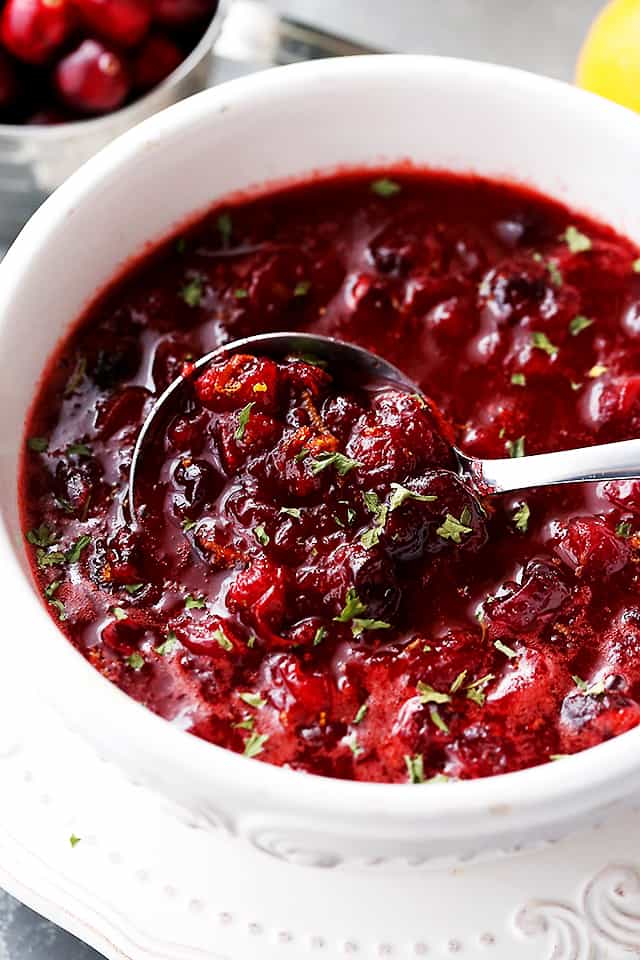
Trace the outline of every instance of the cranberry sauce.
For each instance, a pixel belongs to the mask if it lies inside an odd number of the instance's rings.
[[[37,582],[62,630],[99,671],[158,714],[205,739],[275,764],[342,778],[419,783],[439,775],[468,779],[523,768],[594,745],[640,723],[640,481],[549,488],[477,501],[452,473],[451,442],[481,457],[516,456],[637,436],[640,423],[640,263],[636,248],[607,229],[526,190],[479,180],[406,172],[339,176],[217,210],[129,271],[90,309],[49,365],[28,424],[22,479],[23,522]],[[357,342],[405,369],[431,399],[318,366],[313,359],[233,355],[193,379],[144,454],[137,524],[126,513],[128,469],[137,432],[158,395],[192,360],[230,340],[267,330],[304,329]]]

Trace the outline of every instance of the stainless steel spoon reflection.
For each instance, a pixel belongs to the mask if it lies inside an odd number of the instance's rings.
[[[313,334],[284,332],[259,335],[233,341],[202,357],[194,364],[188,376],[179,376],[159,397],[144,422],[135,445],[130,468],[128,500],[131,519],[137,520],[137,492],[141,465],[147,444],[156,426],[166,412],[170,402],[176,400],[180,391],[213,361],[240,351],[277,358],[291,355],[312,356],[327,362],[330,368],[348,371],[362,379],[389,381],[415,394],[423,391],[394,365],[363,348],[331,338]],[[640,438],[564,451],[503,459],[481,459],[468,456],[453,446],[458,476],[471,482],[477,492],[488,495],[557,484],[640,478]]]

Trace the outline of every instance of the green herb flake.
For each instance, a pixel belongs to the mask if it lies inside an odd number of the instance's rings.
[[[451,685],[450,689],[450,693],[453,694],[457,693],[463,685],[467,675],[468,671],[465,669],[459,673]]]
[[[561,272],[558,267],[557,261],[553,260],[549,260],[546,265],[550,278],[552,282],[555,286],[562,286],[563,281],[563,277]]]
[[[437,535],[445,539],[449,539],[459,545],[462,541],[462,535],[471,533],[472,529],[463,522],[463,515],[459,520],[449,513],[447,513],[445,520],[436,530]]]
[[[72,833],[70,837],[69,838],[69,842],[72,848],[74,848],[81,842],[81,838],[80,838],[73,833]]]
[[[251,414],[252,409],[255,405],[255,402],[250,402],[238,413],[238,425],[234,433],[234,437],[236,441],[242,440],[244,436]]]
[[[219,628],[212,632],[212,637],[224,650],[228,652],[233,650],[233,644],[226,635],[224,631],[220,628]]]
[[[245,742],[243,754],[245,757],[254,758],[263,752],[264,746],[270,737],[265,734],[259,734],[252,732]]]
[[[202,609],[206,607],[206,601],[204,597],[195,597],[188,595],[185,599],[184,605],[186,610],[197,609]]]
[[[313,646],[317,646],[323,641],[327,634],[327,629],[323,626],[321,626],[316,630],[313,641]]]
[[[249,292],[244,288],[236,288],[234,291],[234,297],[237,299],[245,299],[249,297]]]
[[[65,554],[59,551],[52,551],[48,552],[42,548],[37,548],[36,554],[37,564],[42,569],[63,564],[65,561]]]
[[[449,694],[437,691],[430,685],[419,680],[416,687],[421,703],[426,705],[431,703],[438,704],[442,704],[450,702],[451,698]]]
[[[232,725],[236,729],[240,729],[250,731],[254,729],[255,723],[255,718],[249,717]]]
[[[511,384],[515,386],[526,387],[526,378],[524,374],[516,372],[512,374],[511,379]]]
[[[254,535],[256,539],[261,546],[265,547],[270,543],[270,538],[265,529],[264,525],[260,524],[253,528]]]
[[[389,512],[392,512],[403,504],[407,500],[413,500],[417,502],[432,502],[438,499],[436,495],[422,495],[394,481],[391,485],[392,492],[389,502]]]
[[[445,734],[449,734],[449,727],[439,712],[437,706],[431,705],[429,709],[431,720],[438,729]]]
[[[371,191],[378,196],[385,198],[387,198],[395,195],[401,191],[401,186],[396,182],[386,177],[385,177],[374,180],[371,184]]]
[[[571,253],[579,253],[589,251],[592,247],[592,243],[589,237],[582,233],[573,225],[569,225],[562,236],[568,247]]]
[[[182,529],[185,533],[190,531],[196,527],[196,521],[188,520],[183,520],[181,525]]]
[[[607,372],[608,368],[604,365],[600,364],[596,364],[588,371],[587,376],[590,378],[594,379],[598,378]]]
[[[66,610],[62,601],[56,598],[51,598],[53,599],[48,600],[48,604],[54,608],[57,611],[59,620],[64,622],[67,618]]]
[[[26,537],[27,541],[32,545],[44,548],[49,547],[58,541],[58,535],[43,524],[38,527],[27,532]]]
[[[128,584],[124,585],[124,589],[129,595],[133,596],[137,595],[140,591],[144,589],[145,583],[135,583],[133,584]]]
[[[261,697],[259,693],[247,692],[241,692],[239,695],[240,699],[249,706],[256,709],[260,709],[266,705],[267,701]]]
[[[166,656],[173,651],[178,643],[178,639],[174,631],[169,631],[166,638],[159,646],[154,649],[156,653],[161,656]]]
[[[85,377],[87,364],[86,358],[83,356],[79,356],[76,362],[75,368],[66,384],[64,391],[64,397],[67,398],[76,392]]]
[[[359,708],[355,715],[353,720],[353,724],[359,725],[364,719],[368,711],[368,704],[363,703]]]
[[[302,297],[307,295],[311,287],[311,282],[307,280],[302,280],[297,283],[294,289],[293,293],[294,297]]]
[[[47,599],[49,599],[53,597],[61,585],[62,581],[60,580],[53,580],[44,590],[44,594]]]
[[[467,685],[465,689],[467,698],[478,705],[483,706],[485,702],[486,696],[484,689],[488,683],[495,679],[495,674],[487,674],[481,678]]]
[[[143,667],[145,663],[145,660],[139,652],[135,652],[126,658],[127,664],[136,672],[140,671]]]
[[[231,237],[233,228],[232,225],[232,220],[229,213],[222,213],[217,218],[216,225],[221,238],[224,244],[228,243]]]
[[[346,593],[345,604],[342,611],[338,616],[334,617],[334,621],[346,623],[361,614],[366,612],[366,606],[360,601],[354,588],[349,588]]]
[[[531,333],[531,343],[534,348],[541,350],[551,357],[555,357],[558,352],[558,347],[553,344],[549,339],[545,332],[535,331]]]
[[[292,508],[285,507],[281,507],[278,514],[283,514],[291,517],[294,519],[300,520],[302,516],[301,508],[290,507]]]
[[[28,438],[27,443],[28,450],[39,453],[45,452],[48,448],[48,438],[35,436]]]
[[[122,621],[128,619],[127,612],[121,607],[118,606],[113,608],[112,612],[114,616],[117,621]]]
[[[196,277],[189,281],[180,291],[180,295],[183,300],[190,308],[194,308],[200,306],[204,290],[202,278]]]
[[[585,696],[596,697],[601,696],[606,692],[605,679],[601,679],[590,685],[578,676],[574,675],[572,678],[581,693]]]
[[[632,525],[631,521],[621,521],[616,527],[615,531],[618,536],[624,539],[630,538],[632,531]]]
[[[330,466],[334,466],[337,472],[340,476],[344,476],[353,469],[363,465],[358,461],[338,452],[326,452],[320,454],[311,461],[312,474],[316,475]]]
[[[72,564],[79,562],[83,551],[88,547],[91,542],[91,537],[88,535],[83,535],[78,538],[66,554],[66,561]]]
[[[527,531],[531,513],[527,503],[523,502],[514,512],[513,517],[514,523],[516,528],[519,532],[524,533]]]
[[[257,637],[255,634],[251,634],[247,641],[247,647],[252,650],[255,646],[257,642]]]
[[[81,458],[87,458],[91,457],[91,449],[85,444],[78,443],[70,445],[67,449],[66,453],[71,456],[77,456]]]
[[[379,543],[380,535],[382,531],[382,527],[373,527],[363,533],[360,539],[361,544],[367,549],[370,549]]]
[[[505,445],[510,458],[520,458],[525,456],[525,451],[526,437],[522,436],[514,440],[508,440]]]
[[[409,782],[413,784],[425,784],[424,765],[424,759],[422,754],[416,754],[415,756],[407,755],[404,756],[405,765],[406,765]]]
[[[553,762],[560,761],[566,759],[571,755],[568,754],[553,754],[549,755],[549,761]]]
[[[344,739],[346,740],[344,741],[351,751],[354,757],[357,758],[365,752],[363,747],[359,744],[355,733],[353,733]]]
[[[572,336],[577,336],[582,331],[593,325],[593,320],[590,319],[583,315],[576,315],[571,321],[569,325],[569,331]]]
[[[502,641],[498,639],[494,643],[495,648],[509,659],[514,659],[518,657],[518,653],[512,648],[507,645]]]
[[[352,635],[357,638],[362,635],[363,632],[371,630],[386,629],[390,629],[391,625],[387,622],[373,619],[364,619],[355,617],[352,621]]]

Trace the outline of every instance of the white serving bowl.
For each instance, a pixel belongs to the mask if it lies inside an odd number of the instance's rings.
[[[131,257],[228,194],[346,166],[380,165],[409,159],[417,165],[508,178],[534,186],[640,241],[637,188],[640,165],[640,123],[635,114],[556,82],[510,69],[455,60],[410,56],[385,56],[314,62],[268,71],[207,91],[161,113],[119,138],[73,176],[31,219],[0,267],[0,458],[1,668],[27,678],[35,695],[46,698],[74,729],[134,779],[146,782],[173,799],[198,824],[222,828],[285,860],[324,867],[365,861],[419,863],[485,855],[559,837],[578,826],[601,819],[611,807],[629,802],[640,786],[640,728],[562,762],[483,780],[428,786],[362,784],[305,775],[247,759],[189,736],[147,711],[94,671],[64,638],[38,598],[30,576],[17,507],[16,473],[26,413],[47,357],[70,324]]]

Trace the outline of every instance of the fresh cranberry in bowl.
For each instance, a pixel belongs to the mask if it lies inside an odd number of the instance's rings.
[[[106,40],[125,47],[135,46],[141,42],[148,33],[152,19],[150,0],[70,0],[77,10],[85,27]]]
[[[72,52],[58,63],[54,77],[56,91],[64,102],[80,112],[88,114],[102,113],[115,109],[125,101],[131,86],[126,64],[119,54],[107,48],[97,41],[85,40]]]
[[[70,36],[73,26],[73,12],[68,0],[7,0],[0,24],[0,37],[6,50],[20,60],[30,64],[39,65],[46,63],[54,53]]]

